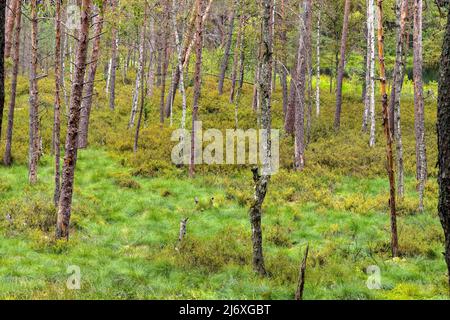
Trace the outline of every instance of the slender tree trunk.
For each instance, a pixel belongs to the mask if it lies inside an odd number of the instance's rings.
[[[165,117],[171,117],[172,111],[173,100],[168,94],[167,103],[167,109],[165,110],[166,79],[169,60],[168,54],[169,46],[167,37],[163,34],[161,34],[162,41],[163,45],[162,50],[162,59],[161,82],[160,105],[160,123],[163,124]],[[169,14],[165,14],[163,23],[165,30],[169,30],[169,18],[170,20]],[[168,0],[165,0],[165,11],[168,12]]]
[[[375,42],[374,19],[374,0],[367,0],[367,38],[366,61],[366,67],[365,92],[366,92],[364,101],[365,105],[364,109],[362,129],[363,132],[367,132],[369,125],[369,119],[370,121],[370,127],[372,130],[372,119],[375,120],[375,115],[372,116],[372,111],[374,111],[374,107],[375,101],[374,97],[375,87],[375,82],[374,78],[375,74]],[[370,130],[370,145],[373,146],[375,142],[375,131]],[[373,123],[373,129],[375,129],[375,123]]]
[[[298,284],[295,296],[295,300],[303,300],[303,296],[305,281],[307,262],[307,261],[309,250],[309,243],[306,248],[304,256],[300,267],[299,278]]]
[[[156,50],[155,41],[155,36],[154,19],[151,15],[150,17],[149,26],[150,29],[149,38],[150,36],[149,43],[150,50],[149,65],[147,81],[147,94],[148,98],[153,96],[155,79],[155,54]]]
[[[273,39],[270,30],[271,17],[273,2],[272,0],[262,0],[263,9],[262,28],[261,32],[262,42],[262,51],[260,56],[261,62],[261,72],[258,83],[261,105],[261,118],[262,140],[262,152],[263,156],[262,163],[263,167],[261,177],[258,172],[258,168],[253,168],[253,177],[255,184],[255,192],[253,202],[249,212],[252,229],[253,259],[253,268],[258,274],[262,276],[266,275],[266,271],[264,261],[262,241],[263,242],[261,225],[262,211],[262,206],[266,196],[270,179],[271,161],[271,85],[273,56],[272,47]]]
[[[306,75],[308,66],[308,44],[311,30],[309,21],[311,20],[312,0],[305,0],[302,5],[304,6],[300,23],[299,42],[298,52],[296,89],[297,95],[297,102],[295,110],[295,120],[294,124],[295,132],[295,142],[294,165],[295,170],[299,171],[303,170],[305,163],[304,150],[305,152],[305,130],[304,126],[305,100]]]
[[[13,42],[13,31],[14,27],[19,6],[19,0],[12,0],[9,4],[10,9],[6,10],[7,14],[6,25],[5,30],[4,57],[8,59],[11,55],[11,51]]]
[[[192,48],[197,41],[197,34],[194,30],[195,26],[195,20],[194,18],[187,33],[184,50],[183,51],[183,66],[184,70],[189,71],[189,66],[190,56]],[[179,83],[180,79],[180,75],[177,70],[174,74],[172,79],[172,83],[168,94],[169,98],[166,102],[166,114],[169,115],[171,102],[174,101],[176,93],[176,88],[178,88]],[[209,14],[210,9],[213,0],[209,0],[204,11],[202,20],[202,24],[204,24]],[[196,8],[194,8],[193,17],[197,16],[196,11],[195,13]],[[187,75],[184,81],[187,82]]]
[[[12,163],[11,149],[12,147],[13,125],[14,121],[14,112],[16,103],[16,99],[17,79],[19,71],[20,57],[20,44],[21,22],[22,11],[21,8],[21,0],[19,0],[19,4],[17,8],[16,14],[15,29],[14,39],[15,39],[14,45],[13,56],[14,63],[11,82],[11,90],[9,107],[8,116],[8,121],[6,137],[6,143],[4,157],[3,159],[6,166],[10,166]]]
[[[32,185],[37,182],[37,170],[39,154],[39,121],[38,108],[39,104],[37,71],[38,57],[38,31],[37,0],[31,0],[31,22],[32,26],[31,37],[31,53],[30,76],[30,96],[29,101],[30,105],[29,134],[29,181]]]
[[[316,105],[316,116],[319,117],[320,115],[320,85],[321,75],[320,56],[321,50],[320,52],[321,44],[321,8],[318,9],[317,26],[317,30],[316,51],[316,64],[317,62],[316,71],[316,95],[315,99]]]
[[[195,149],[195,142],[196,128],[195,123],[198,117],[198,111],[201,86],[202,57],[203,45],[203,0],[196,0],[197,11],[196,26],[196,61],[194,79],[194,92],[193,105],[192,120],[191,143],[191,155],[189,173],[189,177],[194,177],[195,173],[195,153],[199,151]]]
[[[110,93],[109,100],[110,110],[115,110],[115,93],[116,75],[118,58],[117,54],[118,48],[118,41],[119,41],[117,28],[114,25],[112,28],[112,38],[111,43],[112,41],[111,57],[109,77],[109,95]],[[116,8],[118,0],[111,0],[112,6],[111,10],[114,12]]]
[[[218,90],[220,95],[222,95],[223,91],[224,82],[226,71],[227,71],[230,54],[231,47],[233,38],[233,33],[235,16],[238,9],[238,3],[236,0],[229,19],[229,29],[227,37],[227,41],[225,46],[223,60],[222,58],[221,70],[220,72]]]
[[[438,134],[438,161],[439,171],[438,180],[440,189],[439,198],[439,205],[438,209],[440,220],[444,230],[445,240],[445,251],[444,255],[448,270],[448,282],[450,290],[450,13],[448,13],[447,23],[442,50],[439,85],[437,130]],[[447,1],[446,5],[450,8],[450,1]],[[446,3],[442,1],[444,5]]]
[[[390,187],[390,198],[389,202],[390,206],[391,226],[391,248],[393,257],[398,257],[398,251],[397,218],[396,217],[396,203],[395,182],[394,165],[392,145],[393,143],[392,134],[390,131],[389,121],[388,100],[386,84],[386,77],[384,55],[384,38],[383,15],[383,0],[377,0],[378,8],[378,51],[380,66],[380,75],[381,89],[383,112],[383,122],[386,139],[387,168]]]
[[[177,53],[177,68],[176,72],[180,73],[179,74],[179,89],[181,93],[182,97],[182,108],[181,127],[183,133],[186,125],[187,101],[184,80],[183,61],[182,40],[181,36],[183,33],[178,31],[176,18],[177,14],[177,9],[176,0],[173,0],[172,7],[172,13],[173,11],[172,20],[172,24],[174,32],[175,42]],[[180,142],[184,145],[184,141],[185,139],[184,135],[183,135]]]
[[[54,203],[56,207],[58,204],[60,193],[60,180],[61,175],[60,168],[60,114],[61,99],[60,97],[61,89],[61,69],[61,29],[62,25],[61,20],[61,0],[56,0],[55,34],[55,92],[54,113],[53,136],[53,147],[55,155],[55,169],[54,180],[55,184],[54,191]]]
[[[297,96],[298,98],[296,85],[297,73],[297,62],[299,59],[298,50],[296,56],[296,61],[291,73],[290,88],[290,92],[288,102],[287,112],[286,113],[284,126],[287,134],[294,135],[295,111],[295,107],[297,104]]]
[[[289,98],[288,93],[287,74],[288,76],[287,67],[287,57],[288,59],[287,37],[286,16],[285,9],[285,0],[281,0],[280,5],[280,16],[281,14],[280,23],[280,41],[281,51],[280,56],[282,66],[281,67],[281,72],[280,79],[282,88],[283,98],[283,115],[286,116],[288,107],[288,100]]]
[[[77,159],[80,112],[82,99],[87,56],[89,37],[89,26],[91,10],[91,4],[92,0],[82,0],[81,20],[79,36],[79,41],[77,49],[75,67],[74,81],[72,85],[68,124],[66,139],[64,162],[62,173],[62,181],[57,220],[56,238],[60,239],[64,238],[68,240],[69,236],[69,229],[74,183],[74,177]]]
[[[336,100],[336,109],[334,128],[339,131],[341,118],[342,100],[342,91],[344,72],[345,67],[347,38],[348,34],[348,29],[350,9],[350,0],[345,0],[344,19],[342,33],[341,44],[339,65],[338,70],[337,77]]]
[[[422,0],[414,0],[414,30],[413,34],[414,62],[413,66],[414,80],[414,100],[415,122],[416,154],[416,162],[419,197],[419,211],[423,211],[423,202],[425,183],[427,176],[427,166],[426,155],[425,134],[424,111],[423,89],[422,74],[423,59],[422,54]]]
[[[129,121],[128,128],[132,128],[134,126],[135,118],[137,111],[138,107],[139,93],[140,86],[142,82],[142,78],[144,78],[143,69],[144,71],[144,63],[145,49],[144,51],[145,43],[146,20],[144,22],[143,27],[141,31],[141,35],[139,53],[139,65],[138,70],[136,76],[136,80],[134,93],[131,112],[130,120]]]
[[[5,85],[4,62],[5,40],[5,24],[6,4],[3,0],[0,3],[0,138],[1,140],[2,128],[3,118],[3,114],[5,98]]]
[[[85,97],[82,102],[82,105],[80,117],[80,132],[78,144],[78,148],[82,149],[87,147],[88,143],[88,138],[89,122],[93,99],[94,96],[95,80],[98,65],[98,61],[100,57],[100,49],[101,37],[103,26],[104,3],[101,3],[100,8],[94,7],[96,15],[93,22],[95,27],[94,28],[94,38],[92,47],[91,62],[89,67],[88,78],[86,85],[85,93]]]
[[[397,164],[397,190],[399,197],[404,197],[404,175],[403,152],[403,145],[402,141],[400,103],[405,70],[406,54],[407,47],[406,46],[406,24],[408,12],[408,0],[396,0],[397,37],[396,54],[396,60],[394,68],[393,79],[390,101],[390,110],[394,110],[393,114],[394,118],[394,130],[392,131],[396,142],[396,150],[397,154],[396,158]]]
[[[239,67],[238,62],[239,64],[242,43],[243,39],[242,40],[243,35],[242,35],[244,23],[244,17],[242,13],[241,13],[239,17],[239,25],[238,34],[237,34],[235,47],[233,59],[233,64],[231,81],[230,102],[231,103],[233,103],[235,99],[236,86],[238,69]]]
[[[145,63],[145,35],[147,27],[148,8],[145,3],[144,16],[144,20],[142,33],[141,37],[140,59],[142,59],[140,62],[140,68],[139,72],[141,73],[140,79],[141,83],[141,101],[137,124],[135,133],[134,146],[134,153],[136,153],[138,149],[138,145],[140,129],[144,110],[145,102],[145,67],[144,69]],[[154,49],[149,49],[152,50]]]

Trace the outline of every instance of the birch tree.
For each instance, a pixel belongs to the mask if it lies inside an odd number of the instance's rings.
[[[224,50],[224,55],[222,60],[219,78],[218,90],[220,95],[223,93],[223,89],[225,76],[227,71],[233,37],[234,23],[238,2],[234,0],[234,5],[231,12],[229,19],[229,28],[227,36],[227,39]]]
[[[297,99],[296,99],[294,124],[295,138],[294,169],[298,171],[304,170],[305,162],[304,154],[305,150],[305,126],[304,128],[305,102],[306,74],[308,66],[308,46],[310,31],[310,20],[312,12],[312,0],[304,0],[303,3],[302,13],[299,25],[299,41],[297,58],[298,58],[297,62],[296,79],[295,87]]]
[[[261,121],[263,154],[262,167],[263,167],[261,176],[257,167],[253,169],[253,177],[255,185],[255,191],[253,201],[250,210],[250,218],[252,229],[253,268],[259,275],[264,276],[266,272],[263,253],[263,241],[261,225],[262,211],[262,206],[266,196],[270,179],[271,157],[271,88],[272,66],[273,60],[272,43],[273,39],[270,30],[271,16],[273,0],[262,0],[263,7],[262,28],[261,32],[262,42],[262,47],[260,69],[261,75],[258,79],[258,83],[261,105]]]
[[[89,26],[92,0],[82,0],[82,5],[79,37],[76,55],[74,80],[72,84],[67,131],[65,146],[65,151],[64,162],[62,172],[62,180],[57,219],[56,236],[59,239],[68,239],[74,183],[74,178],[77,159],[80,112],[83,92],[89,37]]]
[[[341,118],[342,100],[342,91],[344,72],[346,56],[346,50],[348,33],[348,29],[350,9],[350,0],[345,0],[344,17],[342,32],[341,42],[340,57],[337,78],[336,101],[336,107],[334,127],[337,131],[340,127]]]
[[[143,76],[144,65],[144,61],[145,51],[144,53],[145,40],[146,22],[145,20],[141,31],[139,51],[139,66],[137,71],[136,78],[134,93],[132,103],[131,115],[129,121],[128,128],[132,128],[134,126],[135,118],[137,112],[139,96],[140,91],[139,91],[141,83],[141,79]]]
[[[422,76],[423,62],[422,33],[422,15],[423,5],[422,0],[414,0],[414,21],[413,44],[414,57],[413,62],[414,92],[414,108],[415,120],[414,124],[416,144],[416,173],[418,182],[419,202],[419,211],[423,211],[423,201],[425,185],[425,182],[427,178],[427,162],[426,157],[425,134],[424,111],[423,84]]]
[[[363,132],[367,132],[370,123],[370,129],[369,146],[374,148],[375,144],[376,123],[375,110],[375,18],[374,20],[375,12],[374,0],[367,0],[367,34],[366,79],[366,86],[365,105],[363,119],[363,124],[362,128]]]
[[[191,141],[191,155],[189,171],[189,176],[194,178],[195,172],[195,164],[196,152],[200,151],[195,149],[196,129],[195,121],[197,121],[201,86],[202,59],[203,43],[203,0],[196,0],[196,14],[197,12],[196,21],[196,41],[195,45],[196,53],[196,60],[194,78],[194,90],[193,105],[192,118]]]

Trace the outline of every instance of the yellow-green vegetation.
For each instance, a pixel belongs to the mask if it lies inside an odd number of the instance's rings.
[[[39,166],[39,184],[28,186],[26,162],[27,149],[28,83],[24,78],[19,81],[13,149],[15,164],[10,168],[0,167],[0,298],[153,299],[293,299],[296,287],[299,265],[307,242],[310,246],[305,292],[305,299],[447,299],[446,269],[442,254],[443,233],[437,216],[436,149],[435,127],[436,117],[435,99],[426,99],[426,127],[430,177],[426,188],[425,211],[419,214],[415,177],[412,83],[405,83],[402,108],[406,179],[405,198],[399,201],[399,239],[401,258],[390,258],[390,244],[388,206],[388,183],[386,178],[384,140],[381,128],[381,116],[377,113],[377,146],[372,149],[368,147],[368,136],[361,133],[362,106],[359,86],[351,82],[345,84],[341,133],[333,131],[334,97],[325,84],[322,89],[322,113],[319,119],[313,116],[311,140],[306,153],[307,167],[301,174],[292,171],[293,145],[292,138],[281,133],[281,171],[272,178],[264,208],[263,223],[264,251],[269,277],[261,278],[251,269],[251,233],[247,210],[253,189],[250,169],[230,166],[199,166],[195,179],[187,179],[187,168],[177,168],[170,163],[171,132],[179,127],[181,98],[176,96],[173,127],[159,125],[159,94],[146,101],[145,120],[137,155],[132,152],[134,131],[127,130],[132,88],[118,81],[117,110],[110,113],[101,81],[93,107],[89,149],[79,152],[69,242],[54,240],[56,211],[52,204],[53,178],[53,160],[50,153],[53,95],[53,78],[40,81],[41,107],[41,128],[45,150]],[[228,95],[218,96],[215,79],[206,77],[203,82],[200,116],[204,128],[234,128],[234,106],[228,103]],[[239,124],[243,129],[256,127],[256,117],[251,108],[252,88],[245,85],[239,109]],[[67,267],[75,264],[81,268],[81,290],[66,289]],[[381,269],[381,290],[368,290],[366,268],[373,264]],[[278,86],[273,98],[273,128],[282,128],[281,93]],[[184,242],[177,247],[179,221],[190,217]],[[435,91],[437,86],[430,84],[429,89]]]

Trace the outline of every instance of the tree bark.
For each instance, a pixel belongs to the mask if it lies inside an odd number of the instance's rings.
[[[395,182],[394,165],[392,145],[393,143],[392,138],[392,134],[390,131],[389,121],[388,100],[386,84],[386,77],[384,55],[384,38],[383,15],[383,0],[377,0],[378,8],[377,16],[378,24],[378,51],[380,66],[380,77],[383,112],[383,123],[386,140],[387,171],[388,173],[390,188],[390,198],[389,203],[390,207],[391,227],[391,248],[393,257],[397,257],[399,253],[398,248],[397,222],[396,211],[396,203]]]
[[[168,49],[169,51],[167,37],[163,34],[161,34],[162,42],[162,51],[161,80],[160,104],[160,123],[163,124],[165,117],[171,117],[172,113],[172,108],[173,100],[169,95],[167,99],[167,105],[166,114],[164,114],[165,102],[166,80],[168,64]],[[165,29],[167,30],[169,26],[168,21],[170,18],[168,14],[164,14],[164,20],[163,24]],[[166,4],[165,11],[168,12],[167,2],[169,0],[165,0],[165,6]]]
[[[437,131],[438,133],[438,163],[439,169],[438,180],[440,192],[439,195],[439,203],[438,210],[441,223],[444,230],[445,240],[445,250],[444,255],[448,270],[448,282],[450,291],[450,13],[448,13],[447,24],[443,44],[440,68],[438,103]],[[450,8],[450,1],[447,1],[446,5]]]
[[[38,56],[38,28],[37,5],[37,0],[31,0],[31,22],[32,26],[31,37],[31,53],[30,76],[30,96],[29,101],[30,107],[29,116],[29,182],[34,185],[37,181],[37,170],[39,154],[39,124],[38,111],[39,101],[37,72]]]
[[[110,66],[109,81],[109,95],[110,93],[109,100],[110,110],[115,110],[115,93],[116,75],[118,58],[117,54],[118,48],[118,41],[119,41],[117,28],[114,25],[112,28],[112,36],[111,43],[112,41],[111,58]],[[111,0],[112,7],[111,9],[113,13],[116,8],[118,0]]]
[[[237,34],[235,47],[233,59],[233,64],[231,80],[230,101],[230,103],[233,103],[235,99],[236,86],[238,69],[239,65],[238,66],[241,54],[242,39],[243,35],[242,35],[244,23],[244,17],[242,13],[239,16],[239,25],[238,34]]]
[[[415,121],[416,155],[416,171],[418,183],[419,199],[419,211],[423,211],[423,202],[425,183],[427,176],[427,162],[426,157],[425,134],[424,111],[423,86],[422,75],[423,60],[422,53],[422,0],[414,0],[414,27],[413,38],[414,62],[413,66],[414,82],[414,101]]]
[[[145,41],[146,21],[144,21],[143,27],[141,31],[141,35],[139,51],[139,65],[138,70],[136,75],[136,79],[134,92],[132,104],[131,114],[128,126],[128,128],[132,128],[134,125],[136,113],[137,113],[139,96],[140,91],[139,91],[142,81],[144,77],[144,71]]]
[[[227,40],[224,51],[224,55],[222,61],[218,87],[219,94],[222,95],[223,93],[223,89],[225,76],[228,66],[228,65],[230,54],[231,47],[233,38],[234,22],[238,4],[238,3],[236,0],[229,19],[230,22],[229,27],[227,38]]]
[[[62,173],[62,181],[57,220],[56,237],[59,239],[69,239],[69,229],[74,182],[74,177],[77,159],[79,126],[80,114],[86,65],[89,37],[89,25],[91,10],[91,4],[92,0],[82,0],[81,21],[79,36],[79,40],[76,57],[74,80],[72,86],[70,102],[68,125],[66,138],[64,163]]]
[[[88,78],[86,85],[85,93],[85,97],[82,102],[82,105],[80,117],[80,132],[78,144],[78,148],[82,149],[87,147],[88,143],[88,138],[89,122],[93,99],[94,96],[95,80],[98,65],[98,61],[100,57],[100,49],[101,37],[103,26],[104,3],[103,2],[100,4],[100,8],[95,7],[94,10],[96,15],[93,22],[94,26],[94,39],[92,47],[91,62],[89,69]]]
[[[184,50],[183,51],[183,69],[189,71],[189,66],[190,56],[192,48],[197,41],[197,34],[194,30],[196,21],[194,18],[187,33]],[[168,116],[170,113],[170,106],[172,101],[174,101],[176,94],[176,88],[178,88],[179,83],[180,79],[180,75],[177,69],[172,78],[172,81],[168,96],[170,97],[166,102],[166,115]],[[213,0],[209,0],[204,11],[202,20],[202,24],[204,24],[208,16]],[[193,18],[194,16],[196,19],[197,13],[195,12],[196,8],[194,8],[193,13]],[[184,80],[187,81],[187,79]]]
[[[393,79],[389,109],[394,111],[389,114],[394,117],[394,124],[393,131],[394,139],[396,142],[396,151],[397,155],[396,159],[397,163],[397,190],[399,197],[404,197],[404,175],[403,152],[402,134],[401,125],[401,110],[400,105],[401,95],[404,77],[406,57],[406,52],[407,48],[406,43],[406,24],[408,13],[408,0],[396,0],[397,39],[396,52],[396,58],[393,75]]]
[[[203,47],[203,0],[196,0],[197,13],[196,22],[196,61],[194,79],[194,94],[193,103],[192,120],[191,143],[191,155],[189,171],[189,176],[194,178],[195,172],[195,153],[198,152],[195,148],[195,137],[196,133],[195,126],[198,116],[199,101],[201,88],[202,55]]]
[[[321,46],[321,8],[318,9],[317,26],[317,30],[316,51],[316,64],[317,62],[316,71],[316,95],[315,99],[316,105],[316,116],[319,117],[320,115],[320,85],[321,75],[320,56],[321,50],[320,52]]]
[[[348,29],[350,9],[350,0],[345,0],[344,18],[343,25],[341,42],[340,57],[337,77],[336,100],[336,110],[334,126],[337,131],[340,127],[341,118],[342,100],[342,91],[344,72],[345,67],[347,38],[348,34]]]
[[[7,15],[5,31],[4,56],[5,58],[9,58],[11,56],[11,52],[13,41],[13,33],[15,23],[17,20],[16,16],[18,12],[19,4],[20,0],[12,0],[9,4],[10,9],[6,10]]]
[[[281,72],[280,79],[282,88],[283,98],[283,115],[286,116],[288,107],[288,100],[289,98],[288,93],[287,74],[288,76],[287,65],[288,54],[287,41],[287,29],[286,25],[285,0],[281,0],[280,7],[280,16],[281,14],[280,23],[280,40],[281,52],[280,56],[281,62]]]
[[[147,5],[145,4],[144,14],[144,18],[141,42],[142,44],[140,50],[140,59],[142,59],[140,62],[140,68],[139,72],[141,73],[140,77],[141,85],[141,101],[137,124],[135,133],[134,146],[134,153],[136,153],[138,149],[138,145],[140,129],[144,110],[145,104],[145,67],[144,69],[145,63],[145,35],[147,25],[148,9]],[[154,49],[149,49],[152,50]]]
[[[305,0],[303,3],[303,8],[302,17],[299,25],[300,25],[298,54],[297,69],[296,73],[297,77],[295,85],[297,99],[296,101],[294,126],[295,132],[295,143],[294,164],[294,168],[297,172],[303,170],[305,163],[304,150],[305,152],[305,126],[304,128],[305,101],[306,74],[308,70],[308,43],[310,42],[311,26],[309,22],[311,18],[312,0]]]
[[[375,144],[375,78],[375,43],[374,6],[374,0],[367,0],[367,38],[366,71],[366,84],[365,105],[363,119],[362,131],[365,132],[368,130],[370,120],[370,135],[369,144],[372,148]]]
[[[53,147],[55,155],[55,167],[54,184],[55,182],[54,191],[54,198],[53,200],[56,207],[59,201],[60,191],[60,180],[61,175],[60,168],[60,115],[61,98],[60,96],[61,90],[61,43],[61,31],[62,26],[61,19],[61,0],[56,0],[55,34],[55,92],[54,113],[53,136]]]
[[[266,275],[266,271],[264,261],[262,241],[263,242],[261,225],[262,209],[262,205],[266,196],[270,179],[271,159],[271,85],[273,54],[272,49],[273,35],[270,31],[271,16],[273,3],[273,0],[262,0],[263,9],[262,30],[261,35],[262,39],[261,64],[260,75],[258,84],[261,106],[261,118],[262,140],[262,149],[263,155],[262,164],[263,168],[261,177],[258,173],[258,168],[253,168],[253,177],[255,184],[255,192],[253,202],[250,211],[250,218],[252,229],[253,259],[253,268],[258,274],[262,276]]]
[[[8,114],[8,120],[6,138],[6,143],[4,156],[3,161],[6,166],[10,166],[12,163],[11,149],[12,147],[13,125],[14,121],[14,113],[16,102],[17,79],[19,71],[20,57],[20,45],[21,23],[22,10],[21,9],[21,0],[19,0],[18,8],[16,12],[15,31],[14,37],[15,37],[13,56],[14,63],[11,82],[11,90],[9,107]],[[0,13],[1,16],[1,10]],[[0,129],[1,132],[1,126]]]
[[[303,296],[305,281],[307,262],[307,261],[309,250],[309,244],[308,244],[305,251],[304,257],[303,259],[300,267],[299,278],[297,289],[295,296],[295,300],[303,300]]]

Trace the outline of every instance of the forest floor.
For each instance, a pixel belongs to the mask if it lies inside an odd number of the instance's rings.
[[[433,158],[436,154],[434,129],[435,105],[427,105],[430,176],[426,189],[425,211],[418,214],[416,184],[413,174],[414,160],[413,119],[410,97],[405,99],[404,120],[405,161],[407,174],[405,198],[399,202],[399,238],[401,258],[390,258],[388,200],[388,185],[385,173],[382,131],[378,132],[376,149],[367,148],[367,135],[360,134],[361,104],[356,93],[349,91],[344,96],[343,130],[338,136],[332,131],[333,97],[324,91],[321,119],[313,122],[311,142],[307,154],[307,167],[303,173],[294,173],[289,168],[292,144],[289,138],[282,138],[281,171],[272,178],[264,207],[263,222],[264,252],[269,276],[261,279],[251,269],[251,233],[248,215],[248,201],[253,192],[250,170],[202,169],[194,179],[189,179],[184,169],[161,169],[161,144],[157,140],[171,130],[147,123],[142,133],[142,151],[132,156],[132,134],[115,128],[126,127],[131,86],[121,86],[118,91],[118,109],[113,117],[106,108],[94,108],[90,148],[79,152],[71,224],[71,236],[68,242],[54,240],[55,209],[52,203],[53,181],[53,159],[48,153],[40,161],[38,185],[30,186],[27,181],[26,150],[27,137],[25,108],[27,104],[26,81],[19,85],[15,165],[10,168],[0,167],[0,299],[293,299],[297,283],[299,267],[306,245],[310,244],[304,299],[447,299],[446,268],[442,255],[443,234],[436,211],[437,191]],[[221,108],[228,98],[218,98],[213,89],[215,85],[206,81],[200,117],[207,123],[232,128],[234,108]],[[68,290],[68,266],[79,266],[81,273],[81,290]],[[379,268],[381,289],[369,289],[367,283],[371,266]],[[189,217],[186,237],[181,246],[177,246],[180,219]],[[274,125],[281,127],[280,94],[277,90],[274,100]],[[45,104],[52,105],[52,84],[43,81],[41,92]],[[47,145],[51,136],[51,110],[43,118],[43,129]],[[244,88],[243,105],[250,105],[251,88]],[[158,119],[155,101],[147,115],[149,119]],[[100,94],[97,105],[106,105],[104,95]],[[251,126],[250,115],[244,127]],[[243,112],[242,119],[252,112]],[[9,213],[13,221],[5,218]]]
[[[119,178],[129,173],[109,157],[104,150],[82,151],[79,159],[73,218],[74,228],[69,242],[55,243],[38,232],[22,235],[9,230],[0,237],[0,298],[58,299],[63,298],[90,299],[292,299],[295,291],[298,268],[306,243],[310,243],[312,249],[307,275],[305,299],[411,299],[446,298],[445,265],[441,257],[439,221],[430,214],[413,215],[401,218],[400,226],[401,244],[406,242],[420,255],[423,246],[423,255],[392,260],[388,256],[388,220],[385,213],[377,212],[360,215],[321,206],[316,203],[291,203],[284,206],[268,205],[263,220],[264,246],[269,277],[263,279],[255,275],[251,268],[250,231],[247,209],[228,199],[225,191],[219,187],[221,178],[213,177],[180,180],[161,178]],[[1,202],[13,203],[19,199],[26,199],[24,206],[32,206],[34,212],[46,213],[47,204],[35,200],[52,185],[52,166],[49,158],[41,169],[42,178],[38,186],[28,187],[26,167],[16,166],[10,169],[0,168],[2,183]],[[333,194],[337,197],[359,197],[362,190],[375,198],[386,183],[383,179],[357,179],[343,177]],[[381,271],[382,290],[368,290],[366,267],[377,265]],[[72,265],[79,266],[81,271],[81,290],[68,290],[65,285],[69,275],[65,271]],[[176,251],[179,221],[184,217],[190,217],[185,245]],[[413,180],[408,178],[408,189],[412,188]],[[199,198],[199,205],[194,204],[194,196]],[[215,200],[211,205],[208,200],[213,196]],[[216,186],[210,185],[213,178]]]

